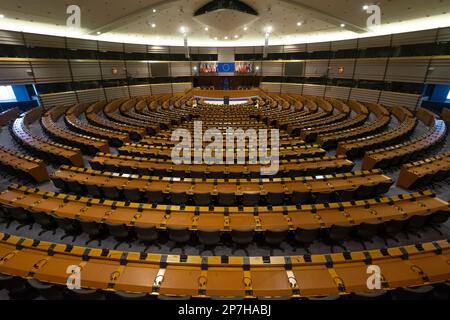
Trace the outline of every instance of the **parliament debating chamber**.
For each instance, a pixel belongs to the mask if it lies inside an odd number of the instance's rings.
[[[450,0],[381,0],[374,3],[356,0],[240,0],[99,1],[1,0],[0,13],[0,300],[154,300],[191,301],[230,300],[254,301],[297,300],[450,300],[450,136]],[[181,162],[174,159],[176,152],[183,155]]]

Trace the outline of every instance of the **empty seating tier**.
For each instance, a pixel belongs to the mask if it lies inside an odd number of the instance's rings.
[[[109,152],[109,148],[107,140],[102,140],[92,137],[85,135],[77,134],[70,131],[64,129],[57,125],[55,121],[56,121],[67,111],[68,107],[61,106],[63,107],[55,107],[46,113],[41,117],[41,124],[46,133],[50,136],[56,141],[69,145],[73,145],[80,149],[84,152],[88,154],[92,155],[98,152]]]
[[[401,107],[395,107],[391,109],[392,114],[397,118],[400,124],[396,127],[392,129],[382,133],[367,136],[355,139],[339,142],[337,148],[337,154],[342,155],[346,155],[351,158],[362,155],[366,152],[378,148],[383,148],[399,142],[412,133],[417,124],[417,120],[409,110]]]
[[[400,175],[397,182],[397,185],[404,188],[411,188],[428,185],[434,181],[439,181],[444,180],[449,177],[450,171],[450,150],[444,154],[429,158],[419,161],[406,164],[401,168]]]
[[[8,190],[0,194],[0,202],[2,218],[16,220],[25,224],[36,222],[46,229],[60,227],[70,234],[82,231],[94,236],[107,232],[120,239],[137,238],[144,241],[158,239],[158,230],[168,232],[169,237],[178,242],[187,242],[193,233],[197,233],[201,243],[207,238],[209,244],[218,244],[224,232],[241,244],[245,238],[247,243],[252,243],[255,233],[262,233],[268,243],[278,243],[284,241],[290,231],[298,242],[310,242],[319,237],[328,237],[334,240],[343,240],[354,234],[369,239],[379,233],[394,235],[404,230],[418,230],[426,224],[437,225],[446,222],[450,214],[449,203],[436,198],[430,191],[390,197],[358,201],[311,205],[241,208],[157,205],[104,200],[43,191],[38,189],[11,185]]]
[[[121,114],[117,112],[122,104],[127,103],[135,103],[134,100],[129,101],[128,99],[118,99],[106,105],[103,111],[106,117],[112,121],[122,125],[127,125],[135,129],[140,127],[145,128],[145,130],[148,134],[153,135],[159,130],[159,125],[152,122],[133,119],[129,117],[122,116]],[[139,130],[133,130],[131,131],[137,133]],[[128,131],[132,128],[123,128]]]
[[[438,143],[444,138],[447,130],[445,122],[442,120],[435,120],[434,124],[430,128],[428,132],[422,136],[418,138],[410,140],[402,144],[366,152],[363,160],[362,167],[365,170],[376,168],[386,168],[395,166],[407,162],[411,159],[417,158],[422,153]]]
[[[133,140],[139,140],[144,137],[146,132],[146,128],[138,126],[121,123],[107,119],[101,117],[98,113],[102,112],[106,105],[102,104],[94,104],[89,107],[85,112],[86,119],[94,126],[98,126],[105,129],[117,131],[129,134],[129,137]]]
[[[186,177],[199,178],[247,178],[245,177],[259,178],[261,170],[261,165],[257,164],[237,165],[222,165],[218,164],[212,165],[174,165],[172,161],[163,159],[153,159],[100,153],[90,160],[91,167],[96,170],[105,171],[121,172],[145,175]],[[282,160],[279,164],[279,168],[278,173],[274,176],[313,176],[323,174],[350,172],[355,164],[342,156],[335,157],[309,158],[302,159]]]
[[[0,114],[0,128],[7,125],[10,121],[15,120],[20,114],[20,110],[17,108],[12,108],[10,109],[5,111],[1,113]]]
[[[132,144],[128,143],[118,149],[119,153],[123,155],[142,157],[149,157],[153,158],[155,157],[159,158],[170,159],[172,155],[172,149],[168,148],[164,148],[156,146],[155,147],[148,145],[136,144]],[[317,145],[304,145],[291,148],[280,149],[279,154],[280,159],[294,159],[301,158],[322,157],[326,155],[326,151]],[[248,150],[245,150],[245,158],[248,159]],[[270,155],[270,149],[268,149],[268,155]],[[224,155],[226,150],[223,150]],[[194,151],[192,148],[192,154]]]
[[[433,147],[445,139],[444,149],[448,144],[446,123],[429,110],[419,108],[413,112],[404,107],[365,102],[304,94],[270,93],[260,89],[224,91],[189,89],[183,94],[167,93],[94,102],[32,109],[20,116],[17,109],[0,115],[0,124],[10,123],[10,131],[1,132],[3,139],[13,137],[21,146],[0,147],[0,167],[8,169],[1,175],[4,183],[0,198],[0,271],[0,291],[6,287],[10,296],[28,290],[38,291],[45,298],[151,298],[287,298],[389,297],[408,292],[419,292],[447,287],[450,279],[448,228],[450,209],[447,192],[432,182],[449,178],[450,151],[444,150],[437,156]],[[382,269],[382,288],[374,291],[367,288],[368,267],[374,265]],[[81,289],[66,289],[69,265],[81,267]],[[217,104],[205,97],[223,97],[225,93],[243,100],[229,105]],[[181,138],[171,142],[173,133],[178,128],[195,140]],[[275,135],[270,129],[279,129],[279,149],[271,138]],[[186,162],[178,165],[172,160],[174,150]],[[203,135],[209,129],[217,129],[211,140]],[[272,176],[264,175],[269,167],[279,169]],[[255,130],[259,144],[254,147],[252,133],[249,129]],[[260,136],[259,129],[267,129],[268,140]],[[257,162],[264,152],[271,162]],[[237,135],[238,129],[245,133],[245,144]],[[115,250],[127,244],[131,251]],[[414,190],[409,193],[390,186]],[[211,144],[222,138],[223,145]],[[20,153],[26,150],[36,158]],[[378,101],[386,101],[383,92]],[[98,246],[87,247],[93,240]]]
[[[70,108],[67,112],[64,119],[67,126],[72,130],[79,133],[102,139],[108,140],[111,145],[115,147],[119,147],[126,143],[131,142],[127,134],[91,125],[90,124],[79,119],[80,115],[84,113],[89,106],[88,104],[81,104]],[[104,102],[99,102],[98,104],[104,105]]]
[[[383,107],[379,105],[373,104],[365,104],[371,112],[373,112],[377,117],[375,121],[368,123],[364,125],[342,130],[342,128],[333,132],[327,133],[319,133],[316,142],[322,147],[328,149],[332,147],[335,148],[338,142],[348,140],[356,139],[362,137],[366,137],[372,134],[375,134],[385,129],[388,125],[390,121],[390,113]]]
[[[39,137],[31,133],[28,125],[36,121],[40,116],[43,111],[39,108],[35,108],[15,120],[11,127],[11,133],[18,143],[35,154],[40,158],[48,160],[50,162],[69,163],[73,165],[83,167],[84,163],[81,152],[79,149],[56,143],[43,137]]]
[[[49,175],[45,164],[43,160],[32,157],[6,148],[0,145],[0,165],[3,170],[10,171],[15,175],[33,179],[38,183],[41,183],[49,180]]]
[[[71,266],[79,266],[81,270],[81,288],[135,294],[198,297],[243,297],[247,298],[266,297],[290,297],[294,298],[339,295],[369,292],[367,288],[367,265],[374,264],[379,266],[383,272],[382,290],[438,284],[447,281],[450,277],[450,243],[446,240],[422,244],[376,250],[328,254],[278,257],[251,257],[183,256],[96,249],[34,240],[0,233],[0,270],[5,287],[9,286],[8,281],[15,281],[10,276],[39,281],[41,290],[50,289],[61,290],[67,281],[67,269]]]
[[[296,204],[312,201],[327,201],[336,197],[352,197],[365,198],[386,192],[392,184],[392,180],[378,170],[354,172],[312,177],[241,179],[206,179],[163,177],[154,177],[97,171],[66,166],[62,166],[51,178],[57,187],[77,193],[88,193],[95,196],[117,199],[124,197],[132,202],[145,199],[151,203],[157,203],[167,201],[177,204],[195,203],[201,205],[207,205],[215,201],[222,205],[235,205],[241,201],[243,205],[250,206],[260,203],[266,203],[270,205],[281,204],[286,200]]]

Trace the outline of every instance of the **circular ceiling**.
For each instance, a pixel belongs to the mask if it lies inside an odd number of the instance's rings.
[[[70,15],[66,13],[68,4],[58,0],[3,0],[0,4],[0,29],[119,42],[182,46],[185,35],[190,46],[250,46],[263,45],[265,37],[269,36],[269,45],[275,45],[338,40],[450,26],[450,0],[430,0],[426,1],[412,0],[404,1],[382,0],[376,2],[353,0],[325,0],[317,1],[295,0],[248,0],[234,1],[177,0],[155,1],[129,0],[125,2],[108,0],[102,1],[80,0],[74,1],[80,8],[81,29],[68,28],[66,23]],[[368,25],[368,19],[374,15],[367,10],[370,5],[377,5],[380,10],[380,25]]]

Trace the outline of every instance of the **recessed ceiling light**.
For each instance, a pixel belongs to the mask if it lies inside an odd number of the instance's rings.
[[[155,9],[151,10],[154,12],[152,13],[156,13],[157,10]]]
[[[151,26],[153,28],[157,27],[156,26],[156,24],[152,23]]]
[[[218,37],[214,37],[214,40],[218,40]]]
[[[99,31],[98,30],[97,35],[100,35],[102,33]]]
[[[273,30],[272,26],[268,26],[266,27],[265,27],[264,31],[267,33],[271,33]]]
[[[224,39],[227,40],[228,40],[228,36],[225,36]]]
[[[340,27],[344,28],[346,26],[343,22],[340,26]]]
[[[5,17],[5,15],[4,14],[0,14],[0,19],[6,18]]]
[[[210,29],[207,27],[205,27],[204,30],[207,31]]]
[[[248,27],[246,25],[244,28],[244,31],[247,31],[248,29]]]
[[[234,38],[238,38],[239,36],[238,35],[234,35]]]
[[[363,8],[363,10],[368,10],[369,6],[368,5],[364,5]]]
[[[184,26],[183,25],[180,29],[180,32],[184,34],[187,32],[187,28]]]
[[[302,22],[297,22],[297,26],[301,26],[302,24]]]

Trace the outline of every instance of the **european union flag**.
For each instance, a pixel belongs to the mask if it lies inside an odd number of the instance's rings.
[[[227,62],[229,63],[218,63],[218,68],[217,66],[218,73],[234,73],[235,69],[235,64],[231,62]]]

